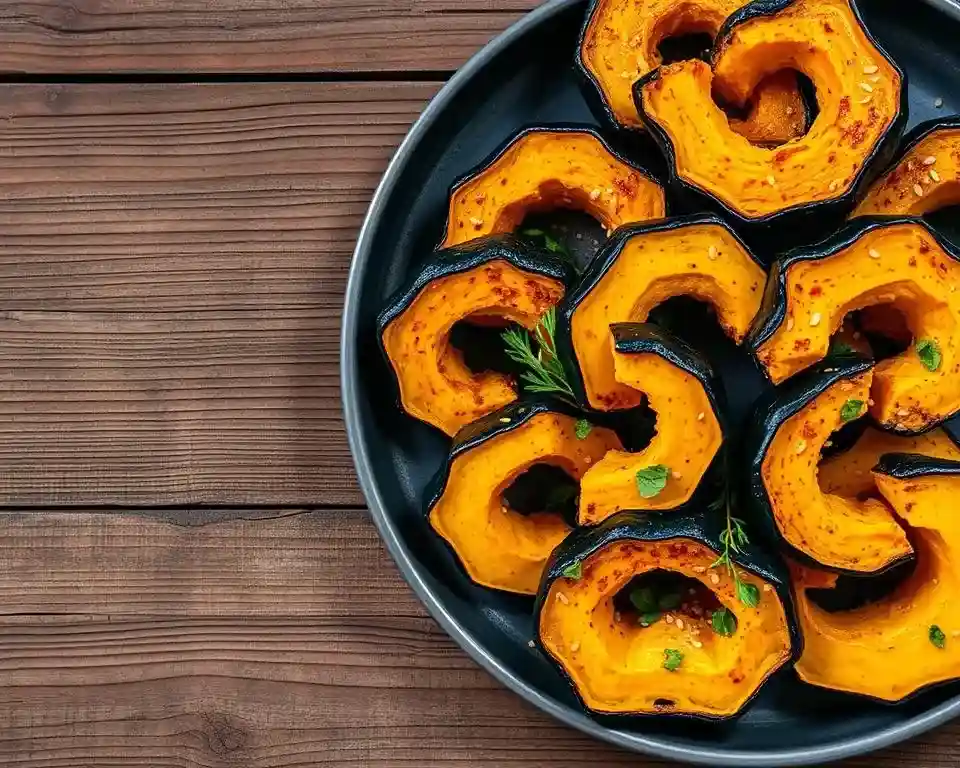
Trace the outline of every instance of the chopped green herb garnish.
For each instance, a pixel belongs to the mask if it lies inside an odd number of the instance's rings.
[[[946,642],[946,636],[939,626],[935,625],[932,625],[929,630],[929,638],[931,643],[939,649],[944,649]]]
[[[575,397],[564,367],[557,354],[555,344],[556,322],[556,308],[551,308],[540,320],[532,336],[526,329],[518,327],[511,328],[503,332],[502,337],[506,347],[506,354],[512,360],[528,368],[520,375],[526,389],[532,393],[551,394],[574,403]],[[538,348],[535,353],[532,345],[535,338]]]
[[[639,587],[629,592],[629,599],[634,608],[641,614],[658,612],[659,608],[657,599],[652,589],[648,587]]]
[[[655,611],[642,614],[639,619],[641,626],[647,627],[656,623],[661,617],[661,613]]]
[[[718,634],[726,637],[730,637],[735,633],[737,626],[736,618],[734,614],[724,607],[712,613],[711,622],[713,630]]]
[[[664,649],[664,657],[663,668],[672,672],[677,670],[681,666],[684,656],[681,651],[674,649]]]
[[[574,580],[578,580],[582,578],[582,571],[583,573],[582,563],[580,560],[576,560],[561,571],[563,577]]]
[[[720,541],[724,550],[710,568],[725,567],[734,581],[735,589],[738,599],[744,604],[752,608],[758,606],[760,599],[760,592],[755,586],[742,580],[739,572],[734,563],[733,554],[740,554],[745,546],[749,544],[749,540],[741,520],[731,515],[729,496],[726,503],[726,529],[720,533]]]
[[[543,230],[539,229],[525,229],[520,231],[520,234],[529,238],[542,240],[546,248],[549,252],[561,254],[566,257],[570,256],[569,250],[566,245]]]
[[[737,576],[736,583],[736,588],[737,596],[741,603],[749,607],[754,608],[758,606],[760,599],[760,591],[755,585],[741,580]]]
[[[666,465],[655,465],[639,470],[636,474],[636,481],[639,493],[641,498],[648,499],[653,498],[660,494],[665,488],[671,471]]]
[[[578,440],[585,440],[592,430],[593,426],[587,419],[581,419],[576,422],[575,429],[575,433]]]
[[[852,399],[847,401],[842,407],[840,412],[841,420],[845,423],[856,420],[862,413],[865,403],[861,400]]]
[[[926,369],[932,372],[936,371],[940,368],[942,361],[942,355],[938,343],[932,339],[922,339],[917,342],[916,348],[918,356]]]

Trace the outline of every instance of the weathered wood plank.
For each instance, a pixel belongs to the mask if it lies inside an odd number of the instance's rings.
[[[438,86],[434,84],[313,84],[0,86],[0,442],[0,505],[91,504],[360,504],[341,422],[338,383],[339,323],[350,250],[371,193],[397,143]]]
[[[10,0],[0,4],[0,71],[57,74],[139,72],[316,72],[449,71],[457,68],[486,43],[541,0],[484,0],[467,6],[453,0],[217,0]]]

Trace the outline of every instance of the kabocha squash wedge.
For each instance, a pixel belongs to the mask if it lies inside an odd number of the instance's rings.
[[[919,219],[857,219],[825,243],[792,251],[772,266],[760,316],[747,342],[775,385],[827,356],[831,337],[848,313],[873,305],[888,305],[903,313],[915,341],[905,352],[880,363],[876,368],[870,413],[884,428],[909,434],[929,429],[960,411],[960,291],[960,252]]]
[[[819,479],[821,490],[825,493],[851,498],[861,498],[878,495],[872,472],[882,455],[889,453],[915,453],[937,458],[960,460],[960,448],[947,432],[939,428],[923,434],[900,436],[868,427],[849,450],[839,453],[823,461],[819,468]]]
[[[960,678],[960,622],[956,608],[956,596],[960,590],[960,517],[951,513],[960,492],[960,462],[906,454],[884,455],[874,472],[875,483],[886,500],[911,529],[917,556],[916,569],[887,596],[880,600],[850,611],[828,612],[813,602],[807,590],[830,588],[836,584],[831,575],[796,567],[793,572],[797,607],[806,647],[795,668],[801,680],[820,687],[857,694],[889,702],[898,702],[930,686]]]
[[[428,491],[428,515],[431,526],[451,547],[471,579],[482,586],[522,594],[535,594],[545,563],[553,550],[571,530],[561,516],[547,512],[524,515],[508,507],[503,498],[504,492],[518,477],[537,463],[559,467],[576,481],[609,450],[621,446],[614,432],[595,426],[584,436],[577,436],[577,416],[561,412],[543,402],[514,403],[471,424],[458,433],[448,461]]]
[[[632,84],[664,63],[658,48],[665,39],[676,36],[704,33],[715,36],[728,16],[744,4],[739,0],[594,0],[587,15],[579,46],[577,64],[602,112],[614,125],[628,129],[642,129],[643,125],[633,100]],[[779,144],[802,135],[806,131],[808,112],[795,75],[787,70],[770,76],[760,83],[752,97],[752,108],[745,119],[730,121],[731,128],[751,142],[761,144]]]
[[[893,61],[869,37],[854,6],[847,0],[756,0],[730,16],[717,38],[711,65],[701,61],[687,61],[663,67],[634,84],[635,101],[648,128],[667,155],[675,187],[725,212],[737,223],[758,233],[774,234],[773,224],[783,227],[775,235],[799,226],[840,220],[852,208],[858,196],[890,158],[906,122],[905,77]],[[805,135],[773,150],[755,146],[732,130],[725,114],[713,100],[713,90],[732,105],[743,105],[763,77],[787,67],[809,75],[816,88],[819,113]]]
[[[865,414],[873,376],[872,362],[854,356],[826,361],[772,392],[760,402],[745,439],[748,481],[746,497],[760,519],[766,520],[777,537],[800,558],[838,572],[878,573],[912,556],[910,541],[886,504],[876,499],[861,500],[825,493],[817,482],[821,451],[834,432]]]
[[[673,297],[686,296],[711,304],[725,333],[737,342],[744,338],[759,308],[766,275],[747,248],[720,219],[710,216],[690,216],[620,229],[593,259],[580,282],[558,310],[558,344],[565,359],[572,361],[571,375],[585,402],[597,410],[614,410],[639,406],[642,394],[617,380],[608,326],[622,322],[645,322],[653,309]]]
[[[736,560],[740,580],[760,598],[754,609],[739,601],[734,581],[725,568],[711,568],[722,550],[717,532],[708,527],[703,514],[662,515],[624,512],[593,528],[576,530],[551,556],[536,600],[535,623],[538,645],[568,679],[584,707],[594,715],[612,717],[673,714],[723,720],[738,715],[774,673],[789,663],[802,650],[785,577],[779,565],[748,546]],[[680,620],[639,616],[617,610],[617,596],[637,578],[657,572],[686,576],[702,599],[702,605],[674,606],[670,615]],[[722,635],[715,631],[710,611],[729,611],[733,635]]]
[[[885,215],[900,216],[907,215],[920,216],[960,202],[960,115],[932,121],[919,125],[904,138],[901,151],[893,168],[873,185],[854,211],[854,216]]]
[[[651,324],[615,324],[610,327],[616,380],[645,396],[648,406],[656,415],[656,432],[649,444],[640,452],[611,451],[592,467],[582,478],[578,519],[580,525],[593,525],[622,510],[657,510],[674,509],[689,501],[720,450],[723,440],[721,413],[716,392],[717,380],[710,366],[683,342]],[[651,472],[658,476],[652,487],[645,486],[644,479]]]
[[[581,210],[594,218],[609,231],[625,224],[663,218],[666,208],[664,190],[653,178],[612,149],[596,131],[587,127],[556,127],[525,129],[478,169],[469,173],[453,187],[450,196],[446,233],[441,247],[446,248],[489,234],[512,232],[519,226],[527,213],[561,208]]]
[[[572,278],[568,264],[532,248],[510,235],[487,237],[431,255],[410,285],[392,298],[377,321],[382,348],[397,378],[402,408],[409,414],[453,436],[463,426],[517,399],[513,379],[497,372],[473,373],[468,369],[459,351],[450,344],[449,336],[454,324],[475,314],[486,319],[498,316],[533,330],[541,317],[563,297],[565,283]]]

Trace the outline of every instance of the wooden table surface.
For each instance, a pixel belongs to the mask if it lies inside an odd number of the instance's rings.
[[[400,578],[367,517],[347,449],[338,393],[338,333],[345,280],[355,237],[378,177],[410,124],[454,69],[537,0],[3,0],[0,5],[0,494],[0,765],[36,768],[276,768],[292,766],[664,766],[599,744],[543,716],[492,680],[438,629]],[[960,766],[960,724],[849,766]]]

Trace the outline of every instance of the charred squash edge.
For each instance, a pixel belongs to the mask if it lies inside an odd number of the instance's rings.
[[[792,654],[790,658],[767,678],[737,712],[728,716],[713,716],[689,713],[653,713],[643,712],[610,714],[598,713],[587,708],[572,680],[544,646],[539,635],[540,615],[551,585],[563,575],[563,571],[576,562],[585,560],[608,544],[619,541],[664,541],[677,538],[688,538],[699,542],[720,554],[723,550],[719,537],[724,528],[723,515],[714,515],[704,508],[685,512],[620,512],[594,527],[577,529],[557,547],[547,562],[536,599],[533,624],[535,644],[540,653],[548,659],[569,685],[581,707],[594,719],[612,724],[634,721],[639,718],[725,722],[735,719],[747,710],[757,695],[770,680],[793,666],[803,651],[803,640],[795,610],[788,571],[780,560],[752,545],[742,546],[742,553],[730,552],[736,565],[770,584],[784,609],[789,630]],[[771,593],[764,592],[760,600],[769,599]]]
[[[743,492],[743,501],[751,511],[750,520],[762,526],[766,540],[778,544],[789,556],[800,563],[820,570],[860,577],[879,575],[912,558],[912,554],[890,561],[881,570],[867,573],[826,566],[795,547],[784,537],[776,523],[768,492],[763,480],[763,463],[772,442],[781,426],[836,383],[856,376],[873,368],[875,362],[859,355],[851,355],[840,358],[827,358],[768,393],[758,401],[755,412],[747,424],[743,446],[746,471]]]
[[[743,343],[755,356],[761,347],[779,328],[785,321],[788,295],[787,282],[787,272],[792,265],[801,262],[825,259],[853,245],[857,240],[875,229],[909,224],[921,226],[952,260],[960,262],[960,249],[940,234],[928,223],[917,217],[866,216],[853,219],[843,228],[831,237],[814,245],[793,250],[774,262],[770,270],[761,306],[753,327]],[[930,425],[920,432],[912,432],[907,434],[921,434],[936,428],[952,418],[955,414]]]
[[[443,223],[437,243],[443,243],[449,224],[450,211],[449,204],[461,187],[486,171],[509,150],[513,144],[531,133],[579,133],[588,134],[599,141],[602,146],[616,159],[642,175],[650,182],[658,186],[666,192],[665,186],[661,178],[647,167],[640,164],[622,150],[611,145],[610,141],[599,132],[596,126],[585,123],[557,123],[559,124],[525,126],[504,141],[482,161],[471,169],[457,177],[448,190],[446,202],[447,206]],[[669,201],[665,197],[665,209],[669,214]],[[661,163],[660,158],[655,158],[654,162]]]
[[[798,204],[761,217],[749,218],[743,216],[718,198],[681,178],[676,165],[676,154],[672,140],[665,130],[647,115],[643,107],[642,91],[646,85],[659,79],[661,70],[655,70],[633,84],[634,102],[643,123],[659,145],[667,160],[667,185],[678,194],[696,201],[730,218],[738,226],[756,233],[773,235],[776,229],[788,230],[795,227],[840,225],[845,217],[855,206],[866,190],[881,174],[895,152],[909,116],[907,93],[907,75],[868,30],[854,0],[849,0],[852,12],[868,40],[901,77],[900,109],[881,139],[865,159],[853,183],[845,194],[837,198]],[[754,0],[738,10],[725,21],[714,42],[711,58],[722,48],[724,40],[732,34],[735,27],[758,17],[775,15],[797,0]]]
[[[598,284],[614,264],[628,242],[636,236],[702,225],[723,227],[730,234],[756,264],[763,267],[762,263],[725,221],[712,214],[695,214],[624,226],[614,231],[587,266],[580,279],[558,304],[556,342],[560,358],[564,363],[579,404],[583,407],[589,407],[581,372],[572,341],[572,320],[577,307]],[[677,360],[662,354],[665,359],[678,365],[703,381],[697,371],[686,367]],[[661,338],[680,343],[697,358],[697,353],[671,335],[665,334]],[[712,370],[700,357],[701,371]],[[714,401],[714,391],[707,387],[708,394]],[[654,348],[646,351],[660,352]]]

